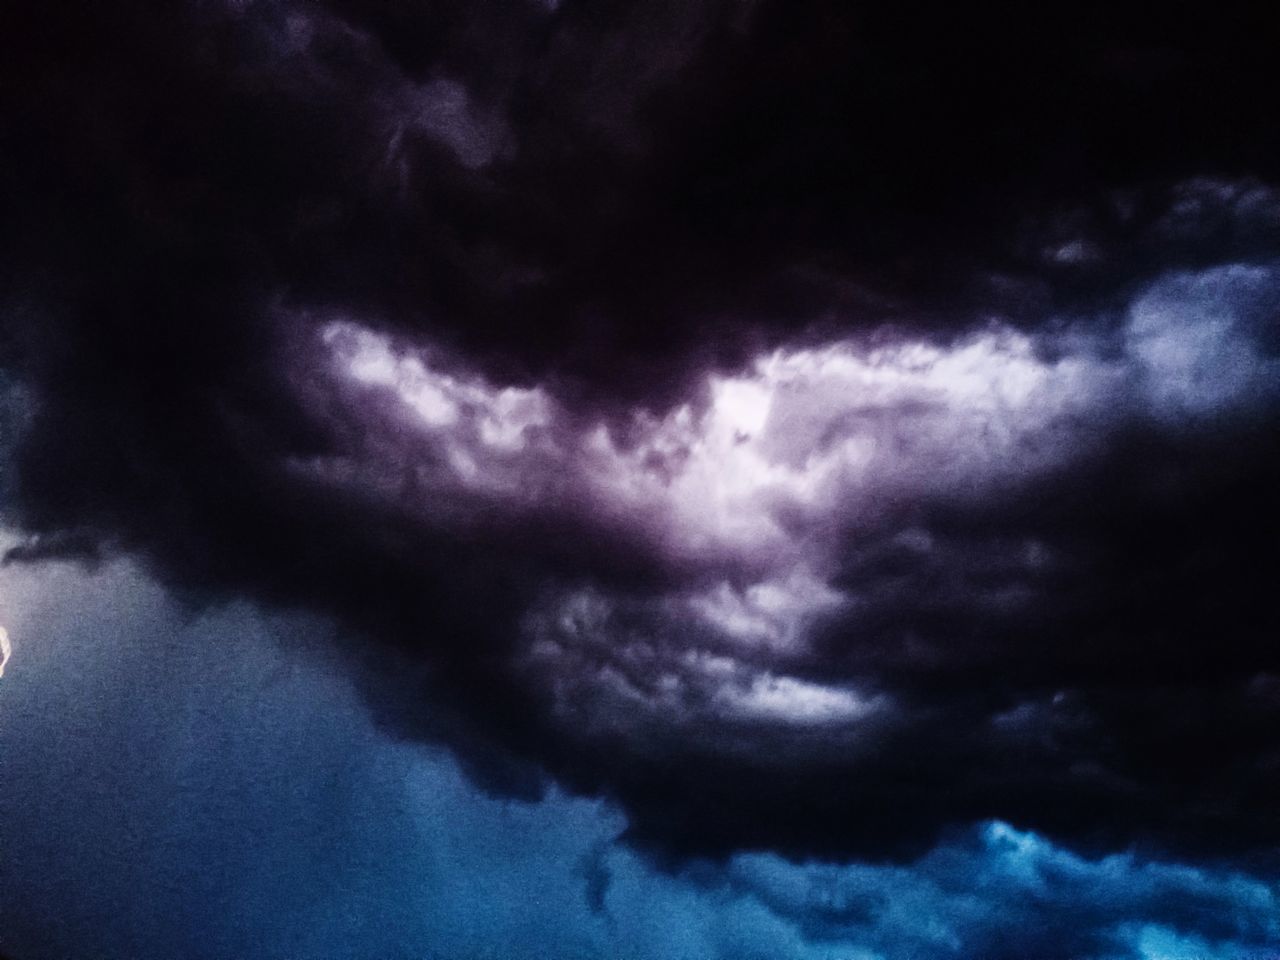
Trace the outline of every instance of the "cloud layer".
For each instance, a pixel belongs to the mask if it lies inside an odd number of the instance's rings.
[[[128,551],[196,602],[238,596],[334,616],[347,632],[348,663],[376,720],[396,736],[448,743],[472,778],[501,795],[536,796],[549,782],[619,803],[634,841],[676,859],[759,849],[795,857],[918,856],[949,829],[998,819],[1089,851],[1127,845],[1219,859],[1273,848],[1280,761],[1273,738],[1280,671],[1268,557],[1277,538],[1280,208],[1266,107],[1272,58],[1247,16],[1149,18],[1112,9],[1099,40],[1066,5],[1037,12],[837,10],[820,3],[681,3],[632,9],[584,5],[264,2],[25,12],[5,83],[5,310],[1,350],[16,441],[7,515],[26,532],[9,561]]]

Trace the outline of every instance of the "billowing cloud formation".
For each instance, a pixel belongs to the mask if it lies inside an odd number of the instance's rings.
[[[1247,876],[1219,874],[1117,854],[1095,860],[1080,858],[1001,823],[990,823],[936,849],[908,867],[814,867],[797,869],[760,855],[737,858],[724,872],[708,871],[699,878],[708,885],[751,895],[779,915],[793,919],[809,940],[834,944],[853,941],[871,956],[1091,957],[1190,956],[1264,949],[1279,936],[1275,887]],[[1207,922],[1188,924],[1194,914]]]
[[[1149,607],[1101,652],[1095,631],[1116,630],[1096,609],[1110,585],[1082,585],[1098,554],[1114,548],[1108,531],[1044,529],[1045,508],[1025,514],[1024,500],[1086,485],[1136,441],[1191,451],[1251,422],[1267,422],[1276,406],[1280,365],[1267,343],[1280,277],[1271,265],[1231,265],[1166,275],[1137,290],[1114,322],[1079,317],[1035,335],[993,323],[941,344],[881,330],[833,343],[776,348],[735,371],[715,371],[665,409],[583,414],[544,386],[500,386],[419,341],[401,340],[346,320],[318,324],[328,363],[319,372],[347,418],[361,424],[347,449],[292,464],[293,479],[368,501],[427,529],[530,529],[547,516],[576,531],[578,568],[538,584],[515,631],[509,665],[559,738],[640,762],[732,758],[745,778],[818,777],[759,803],[789,833],[785,811],[822,793],[834,822],[890,781],[885,810],[905,777],[944,791],[950,781],[993,779],[969,813],[1041,817],[1055,795],[1104,806],[1108,817],[1150,820],[1125,806],[1156,800],[1133,767],[1150,762],[1141,745],[1186,705],[1168,671],[1221,666],[1231,641],[1194,637]],[[1124,691],[1147,699],[1129,745],[1109,743],[1117,717],[1103,674],[1127,661],[1159,676]],[[688,843],[713,841],[728,791],[698,810],[698,786],[683,782],[652,820],[702,815]],[[1272,675],[1265,653],[1252,672],[1230,665],[1217,696],[1240,699],[1253,722],[1264,723],[1275,706],[1248,693]],[[591,555],[618,542],[657,573],[649,584],[595,575]],[[894,828],[868,813],[866,824],[822,824],[874,847]],[[1129,575],[1178,582],[1165,557],[1138,556]],[[1033,672],[984,680],[969,673],[976,667]],[[949,799],[935,799],[934,830],[947,821]],[[1149,463],[1202,481],[1200,468]],[[1030,765],[1008,784],[1010,756]],[[924,758],[935,750],[954,751],[957,759]]]
[[[471,775],[498,792],[533,795],[551,778],[620,803],[634,839],[678,856],[766,847],[793,856],[912,855],[953,825],[997,819],[1083,847],[1128,842],[1221,857],[1275,843],[1277,616],[1265,563],[1276,539],[1279,203],[1263,120],[1274,59],[1249,17],[1169,17],[1152,36],[1147,16],[1109,9],[1106,34],[1082,34],[1077,7],[1008,11],[836,9],[823,3],[686,3],[645,7],[254,2],[26,13],[5,78],[4,188],[18,200],[6,226],[4,363],[24,390],[11,513],[30,535],[10,560],[129,549],[194,597],[237,595],[333,614],[358,638],[349,660],[377,719],[399,735],[449,742]]]
[[[1180,429],[1269,406],[1280,389],[1280,362],[1259,351],[1258,331],[1249,329],[1248,298],[1280,287],[1271,268],[1230,267],[1165,279],[1139,294],[1119,330],[1105,337],[1074,331],[1048,346],[1012,329],[989,328],[946,346],[907,341],[775,350],[736,375],[709,374],[697,396],[657,416],[642,409],[617,426],[573,414],[545,388],[494,387],[473,374],[453,373],[421,351],[342,321],[322,328],[338,376],[371,390],[350,398],[350,415],[372,414],[357,450],[297,465],[298,473],[358,495],[381,495],[418,521],[444,525],[481,512],[521,525],[540,514],[573,514],[584,527],[603,522],[684,575],[678,588],[638,602],[584,585],[547,597],[527,618],[532,650],[560,695],[605,714],[629,696],[634,706],[678,715],[700,691],[728,714],[775,714],[778,720],[822,722],[861,717],[871,705],[847,689],[826,687],[741,664],[732,654],[785,667],[814,653],[808,639],[823,620],[856,632],[860,608],[877,602],[875,583],[835,585],[840,563],[865,540],[886,539],[926,567],[937,551],[932,530],[894,518],[897,503],[969,505],[1017,493],[1094,457],[1122,428]],[[1043,602],[1061,558],[1045,540],[1030,537],[1001,545],[1006,563],[970,592],[969,605],[1011,612]],[[578,690],[584,669],[601,682],[601,690]],[[702,715],[691,735],[707,729]]]

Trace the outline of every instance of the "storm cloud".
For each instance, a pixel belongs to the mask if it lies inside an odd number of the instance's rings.
[[[1272,57],[1255,13],[1174,9],[1157,21],[1128,8],[854,7],[813,3],[295,3],[258,1],[15,10],[3,85],[5,419],[14,445],[6,517],[25,533],[7,562],[128,554],[196,604],[236,597],[335,617],[347,662],[373,718],[393,736],[448,744],[472,779],[501,796],[537,797],[550,785],[617,803],[633,843],[673,862],[756,849],[793,857],[920,857],[949,831],[998,820],[1092,854],[1124,847],[1217,860],[1266,859],[1280,837],[1275,569],[1280,471],[1280,214]]]

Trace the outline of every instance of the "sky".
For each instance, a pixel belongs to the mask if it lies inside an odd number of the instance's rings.
[[[1280,956],[1280,623],[1273,592],[1280,521],[1280,85],[1261,15],[1243,5],[1109,6],[714,0],[672,3],[164,0],[69,9],[57,4],[0,6],[0,814],[0,955],[6,959],[347,958],[683,960],[981,958],[1228,960]]]

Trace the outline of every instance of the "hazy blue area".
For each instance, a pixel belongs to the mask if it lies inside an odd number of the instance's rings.
[[[555,795],[536,805],[494,800],[471,788],[445,753],[387,741],[371,724],[336,659],[343,641],[320,623],[232,606],[194,615],[184,613],[154,584],[123,563],[93,571],[62,565],[6,566],[0,574],[0,616],[14,638],[14,657],[0,685],[0,948],[17,960],[60,958],[370,958],[600,958],[669,960],[950,956],[1231,957],[1280,941],[1275,885],[1242,876],[1116,857],[1087,861],[1004,825],[977,826],[909,866],[789,864],[769,855],[744,855],[726,864],[694,864],[666,873],[616,841],[625,820],[602,802]]]

